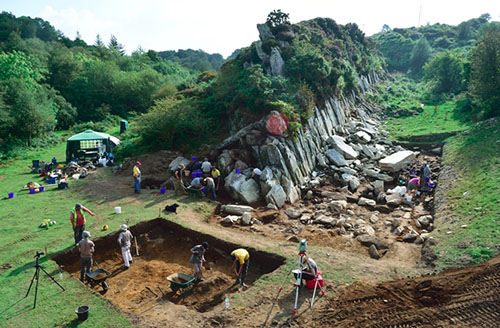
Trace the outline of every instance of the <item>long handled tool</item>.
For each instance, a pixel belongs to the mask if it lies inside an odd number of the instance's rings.
[[[287,280],[291,272],[293,267],[290,267],[282,283],[274,300],[273,301],[271,308],[267,315],[262,327],[265,327],[272,311],[280,294],[283,289],[283,287]]]
[[[136,252],[136,256],[139,256],[138,246],[136,237],[134,237],[135,247]]]

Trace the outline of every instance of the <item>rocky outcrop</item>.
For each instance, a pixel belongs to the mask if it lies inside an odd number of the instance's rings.
[[[274,47],[271,49],[270,62],[271,74],[274,76],[284,76],[284,71],[285,63],[281,55],[280,51],[278,47]]]

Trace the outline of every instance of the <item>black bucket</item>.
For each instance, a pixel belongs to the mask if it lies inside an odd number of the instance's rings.
[[[89,312],[89,307],[87,306],[78,306],[78,307],[75,311],[78,317],[78,320],[83,321],[84,321],[88,318]]]

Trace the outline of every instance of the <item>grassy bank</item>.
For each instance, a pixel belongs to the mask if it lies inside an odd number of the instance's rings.
[[[394,141],[405,141],[412,137],[439,134],[450,132],[462,131],[468,129],[470,125],[467,114],[460,111],[461,102],[447,101],[437,105],[436,110],[434,105],[424,105],[423,111],[414,116],[400,117],[388,117],[386,121],[386,128],[389,133],[390,138]]]
[[[440,243],[434,248],[439,256],[439,266],[465,265],[482,262],[499,253],[500,233],[500,120],[496,119],[479,124],[469,131],[450,138],[446,144],[442,162],[444,170],[448,170],[449,189],[444,192],[445,207],[437,214],[439,219],[438,225],[440,229],[432,233]]]

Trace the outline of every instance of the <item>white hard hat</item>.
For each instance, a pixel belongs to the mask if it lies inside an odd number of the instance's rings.
[[[127,227],[128,228],[126,224],[122,224],[120,227],[121,230],[123,231],[127,231]]]

